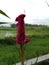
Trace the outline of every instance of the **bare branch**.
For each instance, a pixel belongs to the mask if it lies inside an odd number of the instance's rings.
[[[47,0],[46,0],[46,4],[48,5],[49,8],[49,5],[47,1]]]

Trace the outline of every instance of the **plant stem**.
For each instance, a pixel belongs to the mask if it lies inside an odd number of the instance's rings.
[[[21,65],[24,65],[24,45],[22,44],[21,43],[20,48],[21,60]]]

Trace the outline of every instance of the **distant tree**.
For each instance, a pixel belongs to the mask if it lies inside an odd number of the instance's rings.
[[[16,24],[12,23],[14,24],[11,24],[11,28],[16,28]]]

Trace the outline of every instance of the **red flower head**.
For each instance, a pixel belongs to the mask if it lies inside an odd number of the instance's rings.
[[[24,44],[30,41],[30,39],[26,38],[25,32],[25,28],[24,21],[25,14],[20,14],[16,19],[15,21],[18,21],[18,26],[17,24],[18,32],[16,40],[16,43],[20,44]]]

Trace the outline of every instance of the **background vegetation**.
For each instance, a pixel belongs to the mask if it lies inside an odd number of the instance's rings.
[[[31,38],[31,41],[28,43],[24,45],[25,55],[25,60],[30,59],[37,56],[43,55],[49,53],[49,26],[39,25],[25,25],[26,35],[27,37]],[[0,31],[0,65],[5,65],[3,64],[8,65],[10,65],[11,63],[11,65],[20,61],[20,55],[19,57],[20,52],[18,51],[20,51],[19,47],[20,48],[18,44],[15,43],[16,36],[17,32],[17,30],[14,26],[14,28],[10,27],[12,28],[2,28],[1,26]],[[8,31],[9,32],[13,34],[13,36],[5,37],[5,35]]]

